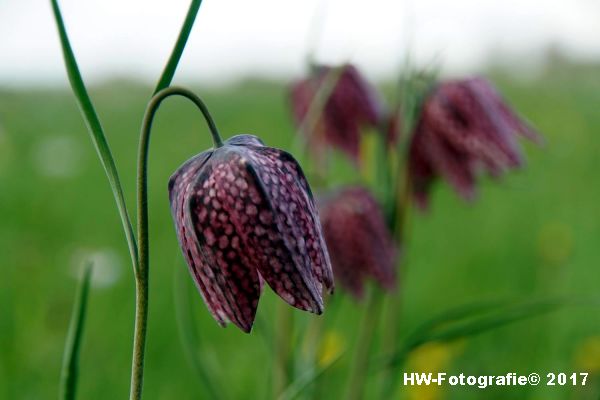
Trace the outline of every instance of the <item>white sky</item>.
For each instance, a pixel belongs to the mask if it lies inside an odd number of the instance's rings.
[[[600,58],[600,0],[254,0],[204,0],[176,78],[199,81],[206,83],[226,81],[248,75],[285,77],[302,73],[309,44],[315,14],[325,16],[318,42],[317,60],[334,62],[351,59],[375,77],[391,76],[410,46],[417,61],[424,64],[436,59],[449,71],[473,72],[493,54],[501,54],[514,65],[529,64],[550,44],[554,44],[579,57]],[[61,0],[61,5],[73,46],[85,78],[89,80],[103,79],[114,75],[131,76],[153,81],[158,77],[175,39],[188,6],[188,0]],[[49,0],[0,0],[0,85],[48,83],[64,83],[65,75]]]

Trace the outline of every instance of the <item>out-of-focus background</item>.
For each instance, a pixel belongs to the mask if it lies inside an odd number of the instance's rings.
[[[409,52],[413,60],[422,65],[438,63],[448,72],[475,72],[488,65],[502,65],[529,77],[545,65],[547,50],[554,48],[577,60],[591,61],[600,57],[599,29],[600,5],[596,0],[486,0],[455,0],[451,2],[440,0],[373,0],[366,4],[358,0],[310,0],[286,2],[276,0],[224,1],[206,0],[203,5],[190,39],[184,62],[179,67],[178,78],[214,85],[248,76],[260,76],[270,79],[291,77],[305,72],[304,61],[309,51],[315,51],[318,61],[335,62],[350,60],[376,80],[393,80]],[[157,0],[63,0],[61,4],[78,60],[88,80],[98,82],[118,76],[145,81],[155,80],[168,56],[188,5],[186,0],[161,1]],[[37,0],[3,0],[0,4],[0,82],[13,85],[64,85],[64,70],[48,2]]]
[[[382,90],[390,103],[398,97],[394,84],[407,57],[417,66],[438,66],[443,76],[488,75],[511,104],[543,133],[547,141],[542,148],[526,144],[529,165],[499,181],[485,180],[477,202],[467,206],[444,184],[436,185],[429,213],[412,215],[404,263],[402,325],[408,328],[451,306],[473,301],[554,296],[595,297],[599,286],[600,190],[596,173],[600,170],[600,4],[594,0],[448,1],[347,1],[205,0],[174,82],[189,85],[204,97],[224,135],[255,133],[270,145],[290,149],[295,137],[287,101],[288,83],[306,72],[305,60],[310,50],[322,62],[354,61]],[[63,346],[79,268],[90,257],[96,264],[81,362],[80,399],[103,399],[127,396],[133,323],[133,278],[122,230],[107,183],[66,80],[49,3],[36,0],[2,0],[0,12],[0,399],[42,399],[56,395]],[[84,1],[66,0],[61,3],[72,42],[116,158],[129,204],[133,211],[137,136],[143,111],[184,17],[188,1]],[[597,398],[600,391],[600,322],[597,307],[580,306],[520,322],[458,342],[425,346],[410,356],[409,365],[418,371],[476,374],[590,372],[587,386],[492,388],[485,391],[458,387],[407,388],[397,398],[458,399],[483,398],[580,399]],[[149,399],[206,398],[206,392],[182,349],[174,305],[176,277],[185,268],[172,227],[166,190],[167,177],[187,158],[211,145],[197,112],[182,100],[173,100],[160,111],[153,136],[150,171],[151,265],[150,313],[145,393]],[[260,322],[252,335],[216,326],[187,278],[182,287],[192,295],[192,312],[201,343],[199,349],[219,379],[218,384],[234,398],[269,397],[268,332],[273,328],[274,296],[266,289],[258,311]],[[324,357],[353,345],[360,315],[355,302],[340,293],[333,301],[325,318]],[[345,358],[328,372],[320,390],[327,399],[344,383]],[[332,181],[351,182],[355,175],[349,164],[339,164]],[[310,316],[295,312],[298,325],[306,324]],[[297,351],[302,354],[302,338],[297,338]]]

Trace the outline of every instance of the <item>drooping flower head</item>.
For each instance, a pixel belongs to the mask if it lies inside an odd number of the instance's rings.
[[[366,80],[353,65],[347,64],[340,67],[315,66],[308,78],[295,82],[291,88],[291,102],[294,119],[301,132],[306,135],[309,147],[317,153],[323,151],[325,144],[334,147],[344,152],[356,162],[359,162],[361,133],[363,129],[371,127],[378,127],[383,117],[383,106],[375,89]],[[316,119],[312,125],[306,122],[315,116]],[[323,96],[324,103],[319,105],[319,96]]]
[[[425,99],[410,145],[409,156],[409,173],[414,195],[420,205],[426,206],[431,185],[440,176],[446,179],[464,199],[470,200],[474,197],[476,177],[480,170],[486,171],[493,176],[499,176],[507,170],[522,166],[523,160],[516,135],[524,136],[534,141],[540,141],[539,135],[514,112],[508,106],[488,80],[481,78],[471,78],[462,80],[448,81],[438,84]]]
[[[230,321],[246,332],[250,331],[254,320],[263,280],[284,300],[294,307],[319,314],[323,311],[322,289],[324,285],[330,292],[333,288],[333,280],[328,253],[322,235],[318,215],[309,186],[299,165],[291,155],[284,151],[264,146],[261,140],[251,135],[237,135],[224,142],[223,146],[199,154],[182,165],[169,180],[169,192],[171,207],[179,242],[195,282],[214,318],[222,325]]]
[[[368,278],[373,278],[383,287],[390,290],[395,287],[395,265],[397,253],[390,233],[385,222],[383,213],[377,201],[366,188],[356,186],[344,188],[333,194],[322,198],[318,202],[323,233],[327,244],[333,268],[336,279],[356,297],[360,298],[363,293],[364,281]]]

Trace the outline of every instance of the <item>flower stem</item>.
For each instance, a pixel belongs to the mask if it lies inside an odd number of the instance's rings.
[[[386,315],[383,317],[386,321],[386,326],[384,329],[382,340],[382,354],[392,354],[397,347],[399,327],[401,315],[402,303],[402,293],[395,293],[387,299],[387,304]],[[380,399],[390,399],[395,386],[394,378],[399,375],[393,374],[391,368],[387,368],[382,371],[380,389]]]
[[[214,371],[203,360],[198,357],[199,350],[203,347],[196,327],[194,318],[195,314],[192,305],[191,287],[186,279],[190,277],[184,268],[177,268],[174,274],[174,287],[173,289],[176,321],[178,325],[181,341],[185,355],[193,369],[197,377],[204,385],[207,397],[214,400],[221,400],[229,397],[223,394],[228,388],[219,385],[215,386]]]
[[[350,400],[358,400],[362,398],[364,393],[369,367],[370,356],[374,337],[381,310],[381,305],[383,298],[381,291],[374,288],[369,291],[366,305],[361,323],[354,359],[351,368],[345,399]]]
[[[276,321],[277,325],[274,345],[273,386],[273,398],[277,400],[287,387],[290,381],[290,356],[292,349],[293,319],[292,309],[284,302],[278,300],[277,305],[277,312]]]
[[[411,185],[407,169],[405,169],[403,174],[404,178],[397,188],[396,200],[394,216],[394,220],[391,221],[393,233],[396,240],[402,247],[406,248],[407,246],[405,233],[410,206],[410,195]],[[392,353],[397,346],[402,308],[402,291],[393,293],[388,299],[386,314],[383,319],[387,322],[382,339],[382,347],[384,354]],[[382,376],[380,396],[381,400],[390,398],[395,387],[394,376],[389,368],[382,372]],[[408,263],[404,254],[404,256],[401,282],[405,285],[406,270]]]
[[[150,134],[154,117],[162,101],[168,97],[176,95],[187,98],[197,106],[203,115],[209,127],[215,147],[221,147],[223,144],[215,124],[207,108],[201,99],[192,92],[186,89],[178,87],[169,87],[158,92],[150,101],[147,107],[142,124],[138,154],[137,196],[138,206],[138,217],[137,224],[139,247],[139,265],[135,272],[136,284],[136,297],[135,326],[130,394],[130,400],[140,400],[142,392],[145,344],[146,339],[148,307],[149,259],[147,174]]]
[[[141,400],[143,383],[143,375],[146,335],[147,331],[148,299],[148,274],[147,267],[142,275],[139,271],[136,275],[136,290],[135,313],[135,325],[132,364],[132,370],[130,388],[130,400]]]
[[[305,338],[308,357],[308,369],[316,372],[319,368],[319,350],[322,343],[322,339],[324,328],[324,318],[311,318],[308,322],[308,326],[305,333]],[[319,398],[320,387],[319,386],[320,380],[316,379],[310,387],[310,391],[308,394],[308,398],[314,399]]]

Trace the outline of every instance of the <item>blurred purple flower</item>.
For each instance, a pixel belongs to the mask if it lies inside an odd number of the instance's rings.
[[[334,288],[329,258],[322,235],[319,219],[309,186],[300,167],[292,156],[284,151],[264,146],[261,140],[252,135],[238,135],[224,142],[224,146],[203,152],[183,164],[170,179],[169,186],[170,203],[179,241],[195,282],[214,318],[222,325],[230,321],[246,332],[250,331],[254,320],[263,280],[282,298],[292,306],[319,314],[323,312],[322,285],[330,291]]]
[[[403,119],[398,113],[389,115],[385,123],[386,143],[390,146],[395,146],[398,142],[403,136],[402,131],[402,127]]]
[[[431,186],[438,176],[444,177],[464,199],[470,200],[474,198],[476,176],[480,169],[495,177],[499,176],[507,170],[522,166],[523,160],[517,140],[517,133],[539,143],[540,138],[536,132],[511,110],[488,80],[476,77],[468,79],[443,82],[437,85],[425,99],[410,146],[409,155],[409,173],[415,198],[421,206],[426,207]]]
[[[353,65],[347,64],[340,67],[318,66],[314,67],[311,74],[308,78],[295,82],[291,88],[291,102],[293,114],[297,125],[307,137],[309,147],[316,153],[322,152],[326,143],[344,152],[357,163],[359,162],[361,129],[371,127],[378,127],[383,117],[383,105],[375,88],[370,85]],[[321,111],[317,116],[317,120],[310,131],[305,131],[308,127],[303,125],[317,94],[327,81],[335,83]],[[336,81],[336,74],[340,74]]]
[[[383,213],[378,203],[367,189],[360,187],[347,187],[318,201],[319,208],[324,237],[328,247],[335,276],[355,297],[362,298],[364,280],[371,276],[384,288],[391,290],[395,287],[395,265],[397,252],[395,248],[391,234],[386,225]]]

